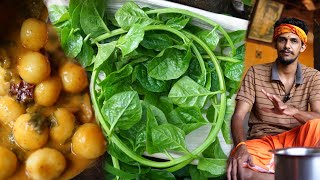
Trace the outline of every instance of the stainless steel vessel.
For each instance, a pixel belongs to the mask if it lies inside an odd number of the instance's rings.
[[[278,149],[274,151],[275,155],[275,179],[278,180],[320,180],[320,148],[310,148],[296,147],[294,148]]]

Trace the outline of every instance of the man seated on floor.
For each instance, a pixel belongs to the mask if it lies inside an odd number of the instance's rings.
[[[320,72],[314,69],[300,64],[298,59],[301,52],[303,52],[306,48],[308,28],[305,22],[294,18],[285,18],[277,21],[274,26],[274,41],[278,56],[275,62],[252,66],[248,71],[242,82],[241,87],[237,95],[237,102],[235,111],[232,118],[231,127],[233,140],[235,145],[229,157],[227,171],[227,176],[229,180],[234,179],[252,179],[256,180],[269,179],[274,179],[274,154],[269,150],[291,147],[319,147],[320,141],[320,118],[320,99]],[[249,129],[246,134],[243,127],[245,116],[251,110],[248,122]],[[309,106],[311,111],[307,110]]]

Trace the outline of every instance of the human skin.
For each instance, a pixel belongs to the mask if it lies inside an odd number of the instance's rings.
[[[299,54],[306,49],[306,44],[303,44],[298,36],[293,33],[283,33],[276,39],[275,45],[278,55],[277,61],[279,76],[286,89],[286,93],[289,93],[294,83]],[[238,147],[233,155],[228,158],[227,175],[228,180],[243,179],[274,179],[274,174],[260,173],[247,168],[243,168],[243,163],[246,162],[250,165],[253,166],[252,156],[248,152],[245,144]],[[281,101],[279,97],[270,94],[263,90],[263,92],[269,100],[273,103],[274,107],[270,109],[264,108],[265,111],[282,115],[292,116],[293,117],[303,124],[308,120],[318,118],[320,118],[320,110],[318,110],[320,106],[320,101],[312,101],[310,104],[311,111],[301,111],[291,106],[286,105]],[[251,105],[246,102],[239,100],[236,105],[235,111],[231,121],[231,128],[233,140],[235,145],[246,140],[246,134],[243,127],[245,116],[252,109]]]

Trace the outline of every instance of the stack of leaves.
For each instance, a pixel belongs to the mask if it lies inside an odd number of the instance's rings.
[[[243,70],[244,47],[243,42],[245,35],[245,31],[226,32],[223,27],[208,18],[186,10],[172,8],[152,9],[147,7],[141,8],[133,2],[124,3],[111,18],[105,11],[107,5],[104,0],[71,0],[68,7],[53,5],[49,8],[49,16],[59,35],[63,49],[69,57],[76,58],[81,65],[86,68],[91,78],[90,83],[90,92],[95,113],[108,141],[108,153],[111,157],[105,164],[105,170],[114,175],[123,179],[141,179],[145,177],[157,179],[175,179],[172,173],[197,160],[197,165],[190,166],[189,171],[192,178],[199,179],[219,176],[225,173],[225,169],[227,156],[222,151],[217,134],[221,130],[226,142],[231,144],[230,133],[230,121],[234,108],[234,94],[238,89]],[[185,141],[186,135],[203,126],[209,126],[211,130],[202,144],[194,150],[189,150]],[[208,29],[197,27],[192,22],[194,18],[208,24],[212,28]],[[151,154],[160,153],[166,155],[166,160],[150,158],[146,154]],[[173,157],[171,153],[178,153],[180,157]]]

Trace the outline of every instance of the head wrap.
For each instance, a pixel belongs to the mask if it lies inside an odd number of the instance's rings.
[[[276,27],[274,31],[273,40],[276,40],[279,36],[280,34],[287,33],[293,33],[297,35],[305,45],[307,42],[307,36],[305,32],[299,27],[291,24],[282,24],[277,27]]]

